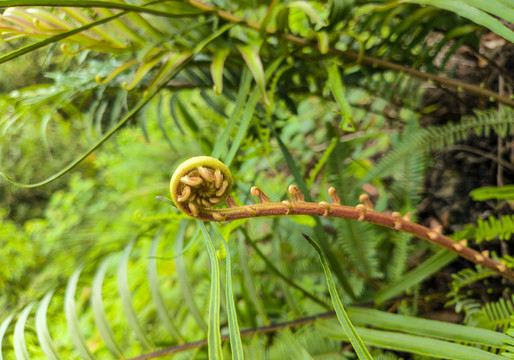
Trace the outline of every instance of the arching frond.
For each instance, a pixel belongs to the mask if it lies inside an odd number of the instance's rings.
[[[375,166],[368,172],[363,181],[368,181],[380,174],[382,176],[389,174],[395,169],[397,165],[402,163],[405,158],[414,151],[440,150],[457,142],[467,139],[470,135],[474,134],[478,136],[488,136],[494,132],[501,136],[506,136],[514,133],[514,110],[506,107],[501,114],[497,109],[493,109],[486,111],[475,111],[475,117],[463,119],[459,124],[450,123],[442,126],[434,126],[423,129],[402,141],[394,148]]]

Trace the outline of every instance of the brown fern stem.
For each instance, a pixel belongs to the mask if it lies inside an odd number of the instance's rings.
[[[270,202],[268,197],[258,187],[252,187],[251,195],[258,199],[258,203],[251,205],[236,206],[235,202],[229,195],[232,185],[232,176],[228,168],[219,160],[206,156],[192,157],[177,167],[170,181],[170,193],[173,200],[179,209],[189,216],[199,220],[223,222],[246,218],[271,216],[304,215],[344,218],[349,220],[364,221],[407,233],[430,242],[438,246],[446,249],[472,262],[491,269],[508,279],[514,280],[514,272],[503,263],[490,258],[488,252],[479,252],[466,246],[466,241],[456,242],[439,232],[409,221],[409,215],[401,216],[397,211],[390,214],[374,211],[372,202],[365,193],[359,199],[362,203],[354,207],[341,205],[339,196],[334,188],[329,188],[328,192],[331,198],[331,204],[324,201],[318,203],[306,202],[305,197],[296,186],[290,185],[288,189],[290,196],[295,201]],[[226,200],[228,208],[222,209],[214,209],[222,200]]]
[[[286,205],[284,201],[251,205],[248,205],[225,209],[202,209],[199,218],[208,221],[220,221],[219,214],[224,221],[255,217],[295,215],[326,216],[362,221],[386,227],[407,233],[430,242],[438,246],[446,249],[472,262],[494,270],[510,280],[514,280],[514,272],[504,264],[492,259],[485,254],[466,246],[464,242],[456,242],[448,237],[428,228],[401,218],[368,209],[364,211],[356,207],[347,206],[336,204],[324,204],[305,202],[291,202]],[[218,219],[214,219],[213,213],[218,215]]]
[[[417,78],[433,82],[448,87],[459,90],[463,90],[475,95],[495,100],[499,103],[505,104],[514,107],[514,100],[487,89],[481,87],[457,80],[424,72],[385,60],[365,55],[361,57],[358,52],[348,51],[343,51],[333,48],[329,48],[328,53],[334,55],[340,56],[348,60],[356,61],[360,61],[363,65],[401,72]],[[190,4],[206,12],[210,12],[227,21],[237,23],[259,32],[264,31],[271,36],[275,36],[297,45],[317,48],[317,43],[313,42],[308,39],[288,33],[277,32],[271,29],[263,29],[259,23],[246,20],[233,14],[197,0],[189,0]]]

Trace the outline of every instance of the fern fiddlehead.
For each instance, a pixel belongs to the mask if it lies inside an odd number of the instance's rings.
[[[197,219],[207,221],[228,221],[245,218],[271,216],[304,215],[345,218],[351,220],[364,221],[408,233],[444,248],[474,263],[491,269],[509,279],[514,281],[514,272],[503,263],[490,258],[487,251],[479,252],[467,246],[466,241],[456,242],[441,233],[410,221],[409,214],[403,216],[397,212],[390,214],[374,211],[371,201],[365,195],[360,197],[361,204],[354,206],[341,205],[339,196],[333,187],[329,188],[328,192],[331,198],[331,203],[323,201],[318,203],[306,202],[303,193],[293,184],[287,189],[293,201],[270,202],[269,198],[257,187],[252,187],[251,194],[259,200],[256,204],[236,206],[235,202],[229,194],[232,187],[232,177],[228,168],[219,160],[205,156],[191,158],[180,165],[173,175],[170,184],[171,197],[179,209],[186,214]],[[227,208],[214,208],[226,199]]]
[[[194,157],[184,162],[177,168],[172,177],[170,183],[170,193],[174,202],[181,211],[192,217],[204,220],[212,220],[202,216],[205,209],[212,208],[225,200],[230,193],[232,186],[232,177],[228,168],[220,161],[214,158],[206,156]]]

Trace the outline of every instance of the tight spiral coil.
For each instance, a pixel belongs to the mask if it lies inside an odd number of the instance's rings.
[[[232,186],[232,176],[227,166],[217,159],[206,156],[194,157],[182,163],[175,171],[170,182],[170,193],[173,200],[176,205],[181,211],[194,218],[199,218],[203,209],[208,209],[212,208],[225,200],[230,193]]]

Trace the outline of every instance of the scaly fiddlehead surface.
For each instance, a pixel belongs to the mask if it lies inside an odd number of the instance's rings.
[[[212,220],[212,217],[204,218],[202,209],[212,208],[225,200],[230,193],[232,186],[232,177],[230,172],[226,166],[220,161],[214,158],[206,156],[194,157],[184,162],[177,168],[172,177],[170,184],[170,193],[174,202],[181,211],[192,217],[207,220]]]
[[[397,212],[390,214],[374,211],[372,202],[366,194],[361,195],[360,199],[362,203],[355,206],[349,206],[341,205],[339,196],[333,187],[329,188],[328,192],[331,198],[331,203],[323,201],[318,203],[306,202],[302,193],[295,185],[289,186],[288,191],[293,201],[270,202],[268,197],[257,187],[252,187],[251,194],[258,199],[258,203],[250,205],[236,206],[235,202],[229,194],[232,187],[232,176],[227,167],[219,160],[205,156],[192,158],[181,164],[173,174],[170,185],[171,196],[178,208],[186,214],[194,218],[207,221],[228,221],[244,218],[270,216],[303,215],[336,217],[368,222],[411,234],[448,250],[472,262],[494,270],[506,278],[514,281],[514,272],[503,263],[490,258],[487,251],[479,252],[467,246],[466,240],[456,242],[441,233],[439,229],[430,229],[421,225],[410,222],[408,214],[403,216]],[[219,204],[226,199],[227,208],[215,209]]]

